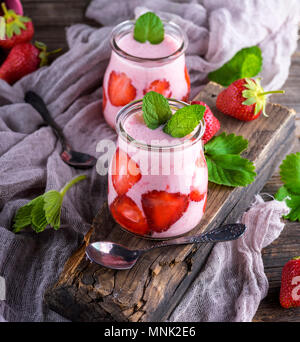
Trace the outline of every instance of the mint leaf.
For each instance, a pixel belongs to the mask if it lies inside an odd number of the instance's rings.
[[[237,136],[233,134],[226,135],[225,131],[218,136],[211,140],[207,143],[205,145],[205,150],[207,154],[217,155],[222,154],[239,154],[243,151],[248,147],[248,141],[241,136]]]
[[[168,121],[172,114],[168,101],[164,96],[156,92],[152,91],[146,93],[143,98],[143,102],[142,107],[144,120],[148,128],[155,129],[161,125]]]
[[[226,135],[224,132],[218,136],[216,136],[204,146],[208,170],[208,180],[217,184],[235,187],[238,186],[245,186],[253,182],[256,176],[254,164],[247,159],[240,156],[240,153],[246,149],[248,145],[248,141],[241,136],[236,136],[233,134]]]
[[[205,107],[201,105],[196,104],[183,107],[176,111],[171,117],[165,126],[163,130],[166,133],[176,138],[182,138],[190,133],[196,128],[203,117],[205,111]]]
[[[16,233],[20,231],[24,228],[31,225],[32,229],[36,231],[37,233],[42,231],[49,225],[55,229],[58,229],[60,226],[60,218],[61,208],[64,196],[69,189],[77,182],[86,178],[86,176],[82,175],[73,179],[64,186],[60,192],[53,190],[51,190],[42,195],[38,196],[27,204],[20,208],[18,210],[14,218],[13,231]]]
[[[157,44],[161,43],[164,39],[164,26],[161,20],[155,13],[151,12],[147,12],[139,17],[135,22],[134,33],[134,39],[142,43],[148,41],[152,44]]]
[[[236,53],[234,57],[220,68],[208,74],[208,78],[211,80],[224,86],[228,86],[235,81],[239,79],[249,77],[253,77],[257,75],[261,71],[263,62],[262,58],[261,49],[257,46],[252,46],[254,47],[245,48]]]
[[[281,179],[288,191],[295,194],[300,195],[300,152],[296,152],[298,153],[288,155],[285,160],[284,159],[282,163],[280,166],[280,173]]]

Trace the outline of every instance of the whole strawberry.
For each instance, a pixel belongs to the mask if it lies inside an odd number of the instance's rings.
[[[25,43],[19,44],[12,48],[3,64],[1,65],[0,70],[0,79],[4,80],[10,84],[13,84],[24,76],[36,70],[40,67],[47,65],[47,58],[50,54],[58,52],[60,50],[56,50],[51,52],[47,52],[45,44],[36,41],[34,45],[30,43]]]
[[[6,50],[10,50],[15,46],[20,43],[29,42],[33,38],[34,32],[34,28],[31,19],[27,17],[19,15],[12,9],[7,10],[5,3],[2,3],[1,6],[4,14],[5,28],[5,39],[0,40],[0,47]]]
[[[260,83],[260,78],[254,79],[245,78],[236,81],[232,83],[229,87],[224,90],[218,95],[216,103],[218,110],[225,114],[232,116],[240,120],[245,121],[250,121],[255,119],[259,117],[262,112],[267,117],[265,110],[266,104],[266,95],[276,93],[284,93],[284,91],[272,91],[264,92],[264,91]]]
[[[286,263],[283,268],[282,273],[281,283],[280,296],[280,302],[281,306],[285,308],[298,307],[300,306],[300,257],[296,257]]]
[[[204,113],[204,117],[205,123],[206,125],[204,134],[202,138],[203,143],[206,144],[217,132],[220,128],[220,123],[218,119],[214,116],[208,105],[201,101],[192,101],[191,104],[197,104],[205,106],[206,109]]]

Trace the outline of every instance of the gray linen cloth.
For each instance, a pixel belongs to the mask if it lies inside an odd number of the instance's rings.
[[[264,70],[262,74],[266,89],[279,88],[287,78],[291,55],[295,49],[297,36],[297,23],[299,16],[298,0],[242,1],[208,1],[181,3],[159,0],[131,0],[93,0],[87,10],[87,16],[106,26],[98,29],[80,23],[66,30],[70,50],[54,61],[50,67],[45,67],[27,76],[12,86],[0,80],[0,275],[6,280],[6,301],[0,300],[0,321],[60,321],[65,320],[43,304],[43,296],[45,289],[56,281],[66,260],[77,247],[106,196],[105,178],[98,175],[95,169],[83,172],[90,177],[73,187],[65,197],[62,212],[62,228],[57,231],[48,229],[39,235],[29,230],[16,235],[11,231],[13,217],[17,209],[33,198],[50,189],[59,189],[74,176],[81,173],[63,163],[59,156],[61,148],[50,127],[41,127],[42,120],[38,113],[23,100],[26,91],[33,90],[43,97],[57,123],[62,127],[75,150],[85,151],[97,157],[96,146],[101,139],[115,139],[117,134],[105,124],[101,111],[101,82],[110,54],[109,37],[113,24],[142,13],[147,8],[155,11],[165,18],[174,20],[186,31],[190,42],[186,61],[192,77],[192,95],[196,94],[201,84],[205,83],[208,72],[219,67],[243,47],[259,44],[262,49],[264,58]],[[263,271],[260,249],[277,237],[282,227],[278,217],[287,209],[282,207],[275,212],[272,208],[269,219],[277,222],[264,231],[269,239],[264,239],[259,233],[244,240],[244,248],[250,248],[246,258],[234,258],[236,263],[221,269],[219,259],[230,253],[235,256],[243,252],[236,243],[220,244],[215,247],[205,270],[199,275],[191,291],[187,293],[184,303],[196,297],[201,309],[193,307],[188,311],[185,304],[179,306],[172,316],[172,320],[251,320],[259,301],[266,294],[267,284]],[[228,279],[218,283],[218,294],[227,293],[227,302],[218,303],[219,310],[213,314],[206,311],[201,298],[214,298],[206,284],[217,281],[216,274],[222,274],[222,279]],[[228,293],[227,286],[231,281],[245,291],[240,293],[239,302],[235,302],[236,291]],[[228,314],[227,303],[252,309]],[[253,287],[258,279],[265,279],[261,286]],[[256,223],[255,230],[266,223]],[[243,272],[233,271],[243,268]]]

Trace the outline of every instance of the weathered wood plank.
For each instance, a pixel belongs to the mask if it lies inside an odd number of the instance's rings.
[[[208,245],[165,248],[163,253],[158,249],[144,255],[132,270],[116,272],[102,268],[85,260],[83,256],[69,259],[69,267],[65,269],[55,287],[46,292],[45,300],[55,310],[75,321],[98,321],[109,319],[128,321],[153,321],[165,319],[177,303],[201,268],[212,246]],[[277,120],[272,120],[262,117],[258,120],[245,123],[219,113],[215,106],[216,98],[222,87],[210,82],[197,98],[206,102],[221,121],[222,130],[242,135],[249,140],[249,149],[243,154],[248,158],[254,161],[258,174],[255,182],[246,188],[232,188],[209,184],[209,192],[206,212],[200,225],[191,234],[211,229],[225,221],[235,221],[241,212],[245,210],[253,199],[253,195],[261,189],[280,161],[290,148],[294,140],[294,112],[278,105],[268,104],[267,111]],[[108,210],[104,207],[102,211],[95,219],[92,240],[105,239],[122,242],[131,247],[144,247],[152,242],[137,238],[121,230],[109,215]]]

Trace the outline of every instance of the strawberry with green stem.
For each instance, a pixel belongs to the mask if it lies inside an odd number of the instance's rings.
[[[0,70],[0,79],[4,80],[10,84],[13,84],[24,76],[36,70],[40,67],[44,66],[48,64],[48,56],[58,52],[62,49],[58,49],[47,53],[47,48],[45,44],[40,42],[35,42],[34,45],[28,42],[26,43],[18,44],[12,48],[3,64],[1,65]]]
[[[34,29],[33,24],[30,18],[16,14],[15,10],[7,9],[5,3],[2,3],[1,6],[4,14],[3,16],[4,20],[2,22],[3,28],[5,25],[5,39],[0,40],[0,47],[5,50],[9,50],[18,44],[28,42],[32,40],[34,33]]]
[[[283,308],[300,307],[300,256],[299,256],[292,259],[285,264],[282,271],[281,283],[280,296],[280,303]]]
[[[264,116],[267,116],[265,109],[266,105],[266,96],[270,94],[280,93],[284,93],[284,90],[269,91],[265,92],[260,83],[260,78],[253,79],[247,78],[243,78],[245,79],[240,79],[234,82],[227,88],[222,91],[218,96],[216,101],[216,105],[219,111],[225,114],[236,118],[243,121],[250,121],[255,119],[259,117],[262,112]]]

